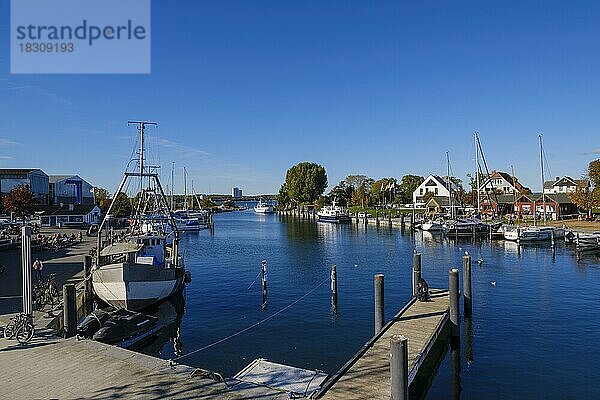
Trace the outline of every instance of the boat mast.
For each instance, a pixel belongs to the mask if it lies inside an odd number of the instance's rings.
[[[447,164],[447,182],[449,193],[449,200],[450,212],[451,218],[454,218],[454,214],[452,198],[452,192],[450,176],[450,169],[449,154],[450,153],[446,152]]]
[[[187,210],[187,172],[186,167],[183,167],[184,171],[184,209]]]
[[[516,209],[516,199],[517,201],[516,194],[516,188],[517,190],[516,184],[514,170],[514,166],[511,164],[512,183],[514,187],[513,192],[513,213],[515,213]],[[518,217],[517,220],[518,222]]]
[[[540,159],[541,175],[542,193],[543,213],[543,217],[544,225],[546,225],[547,218],[546,215],[546,206],[544,190],[544,177],[543,158],[543,154],[542,135],[538,134],[539,143],[540,151]]]
[[[171,211],[174,211],[174,164],[176,163],[172,162],[171,179],[171,191],[170,195]]]
[[[475,130],[474,134],[475,148],[475,172],[476,180],[477,202],[477,213],[478,215],[481,211],[480,201],[480,187],[479,164],[478,158],[479,152],[479,147],[478,143],[479,141],[477,132]]]

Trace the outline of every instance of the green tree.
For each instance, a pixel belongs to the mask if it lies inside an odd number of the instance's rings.
[[[417,188],[418,186],[422,184],[425,178],[421,176],[416,175],[412,175],[404,175],[399,186],[401,198],[401,201],[404,203],[412,202],[412,197],[413,193]]]
[[[588,172],[588,176],[592,183],[595,189],[596,189],[600,188],[600,158],[589,163]]]
[[[285,183],[281,185],[279,192],[276,199],[277,201],[277,205],[285,208],[290,202],[290,198],[287,191],[287,187]]]
[[[33,194],[28,185],[18,185],[12,188],[4,200],[4,204],[7,211],[13,213],[14,217],[21,218],[25,223],[25,218],[33,213]]]
[[[324,191],[328,184],[326,172],[324,167],[314,163],[306,162],[302,162],[290,168],[286,174],[285,184],[287,193],[291,200],[300,203],[313,203]]]
[[[98,187],[94,187],[93,190],[94,200],[96,205],[98,205],[100,209],[105,213],[110,205],[111,200],[109,194],[109,192],[105,189]]]
[[[118,218],[130,216],[132,213],[132,203],[128,196],[125,193],[121,192],[116,195],[112,211],[112,215]]]
[[[217,207],[216,203],[214,203],[210,197],[206,197],[201,200],[200,204],[202,208],[202,209],[209,210],[213,209],[213,208]]]
[[[390,202],[393,201],[395,190],[398,181],[394,178],[383,178],[374,182],[371,186],[370,191],[371,197],[377,204],[381,204],[385,203],[389,200]]]
[[[568,195],[571,201],[577,205],[581,209],[587,211],[590,217],[593,209],[600,206],[600,158],[589,163],[587,176],[584,177],[591,180],[593,186],[591,190],[578,187],[575,192]]]
[[[238,208],[233,200],[226,200],[225,202],[224,200],[223,207],[226,208],[231,209]]]
[[[358,189],[359,187],[364,185],[369,178],[367,176],[363,175],[349,175],[345,178],[344,183],[348,186],[350,186],[354,188],[354,190]]]
[[[336,201],[339,205],[346,206],[351,202],[352,196],[354,192],[354,188],[351,186],[346,184],[346,181],[342,181],[333,188],[328,195],[331,199]]]

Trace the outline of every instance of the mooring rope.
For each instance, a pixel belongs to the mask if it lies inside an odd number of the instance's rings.
[[[329,276],[322,281],[305,294],[293,302],[267,317],[241,330],[207,345],[183,355],[169,360],[171,364],[176,361],[180,360],[191,355],[207,349],[224,342],[252,329],[271,319],[285,311],[293,306],[305,298],[312,293],[330,279]]]
[[[257,275],[253,281],[247,289],[248,290],[252,287],[257,280],[258,278],[262,273],[262,271],[260,271]]]
[[[18,298],[22,298],[22,296],[21,295],[17,295],[15,296],[6,296],[0,297],[0,299],[9,299]]]

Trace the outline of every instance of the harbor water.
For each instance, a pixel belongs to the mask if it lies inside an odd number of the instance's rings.
[[[339,225],[302,220],[289,216],[255,214],[249,210],[215,215],[215,232],[184,233],[182,242],[187,268],[192,272],[193,280],[185,289],[184,299],[174,301],[175,315],[169,328],[139,351],[169,359],[183,355],[179,362],[232,376],[257,357],[332,374],[351,357],[373,334],[373,274],[385,274],[385,315],[387,321],[411,298],[411,273],[413,248],[422,253],[423,276],[431,287],[448,288],[448,269],[461,266],[463,253],[467,251],[473,256],[473,286],[474,308],[472,321],[463,325],[459,369],[449,351],[444,353],[433,379],[422,394],[431,399],[456,397],[497,399],[512,398],[595,398],[600,387],[600,343],[597,339],[600,329],[599,287],[600,283],[600,260],[595,256],[587,256],[578,261],[572,249],[560,243],[553,252],[549,244],[520,246],[513,242],[481,240],[448,240],[428,233],[403,231],[398,227],[350,224]],[[338,307],[332,306],[329,278],[332,264],[338,265]],[[262,259],[267,261],[267,303],[263,305],[260,276]]]

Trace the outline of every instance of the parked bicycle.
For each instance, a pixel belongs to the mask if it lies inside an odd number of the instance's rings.
[[[59,293],[55,278],[55,274],[50,274],[48,278],[35,284],[33,288],[33,304],[34,310],[39,310],[43,309],[45,305],[50,305],[52,309],[58,302]]]
[[[11,319],[11,320],[4,328],[4,337],[8,339],[15,339],[21,344],[25,344],[29,342],[33,337],[35,333],[35,328],[33,319],[33,315],[27,314],[21,312]]]

